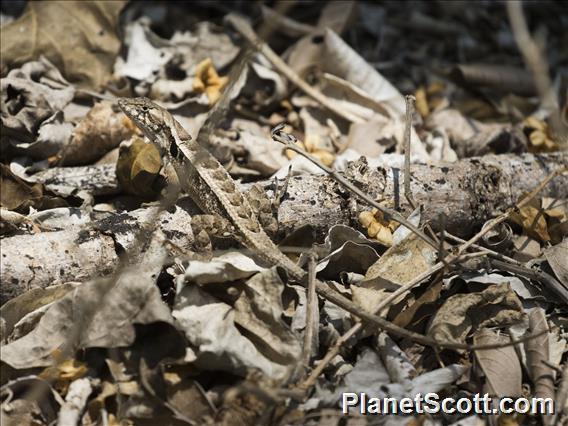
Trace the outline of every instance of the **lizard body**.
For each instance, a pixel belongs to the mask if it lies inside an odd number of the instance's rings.
[[[234,227],[239,241],[261,259],[271,265],[277,265],[285,269],[291,278],[302,283],[306,274],[304,270],[282,253],[262,228],[248,201],[239,190],[236,183],[221,164],[202,146],[189,135],[170,113],[147,98],[119,98],[118,103],[123,111],[159,150],[165,163],[172,164],[178,176],[181,187],[205,213],[220,215]],[[380,328],[397,335],[408,338],[424,345],[436,347],[456,347],[461,348],[466,345],[447,343],[442,344],[426,336],[411,332],[365,310],[319,280],[315,280],[316,292],[326,299],[356,316]]]
[[[262,228],[251,207],[247,198],[241,193],[236,184],[226,170],[209,152],[190,136],[176,120],[165,110],[146,98],[123,99],[119,99],[119,105],[125,113],[159,149],[163,159],[174,167],[182,188],[186,191],[203,212],[210,214],[216,214],[228,220],[235,229],[237,239],[264,261],[272,265],[281,265],[297,281],[303,277],[304,271],[281,252]]]

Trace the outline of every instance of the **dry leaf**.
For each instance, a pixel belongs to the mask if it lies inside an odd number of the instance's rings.
[[[69,207],[69,203],[64,199],[45,189],[44,184],[27,182],[14,174],[7,166],[0,164],[0,207],[24,213],[31,207],[40,210],[59,207]]]
[[[505,347],[494,349],[475,351],[475,356],[477,361],[482,369],[489,387],[490,394],[500,397],[510,397],[521,396],[522,392],[522,373],[521,364],[513,345]],[[501,343],[506,343],[510,341],[509,336],[500,335],[491,330],[484,328],[475,334],[474,339],[474,344],[479,345]],[[502,373],[507,370],[507,374]]]
[[[84,376],[87,372],[87,366],[85,363],[72,359],[67,359],[57,363],[58,364],[52,367],[48,367],[39,374],[39,377],[54,383],[54,388],[64,395],[66,394],[71,382]],[[54,358],[56,359],[61,355],[56,351]]]
[[[108,2],[63,1],[29,2],[25,12],[20,18],[2,27],[1,68],[12,67],[38,58],[40,54],[48,58],[64,75],[70,82],[77,83],[80,87],[96,90],[105,84],[110,77],[115,59],[120,47],[117,31],[118,16],[126,2],[120,0]]]
[[[512,221],[523,227],[524,230],[531,236],[545,242],[550,241],[550,237],[548,232],[546,220],[539,202],[534,200],[530,204],[523,207],[519,210],[513,213],[510,217]]]
[[[208,97],[210,105],[213,105],[220,97],[223,89],[229,82],[229,77],[220,77],[215,69],[211,59],[207,58],[198,64],[195,71],[195,77],[193,83],[193,89],[197,92],[202,93],[206,93]]]
[[[121,146],[116,171],[117,176],[120,186],[126,193],[151,198],[156,196],[159,192],[157,185],[159,184],[158,178],[162,163],[161,157],[157,148],[152,144],[145,143],[141,138],[135,138],[132,144]]]
[[[510,285],[506,284],[492,285],[482,292],[463,294],[457,294],[448,298],[433,317],[429,327],[428,334],[436,340],[463,343],[470,331],[485,327],[499,327],[513,324],[522,320],[524,316],[522,305],[518,297],[511,289]]]
[[[85,117],[77,126],[74,130],[72,139],[66,147],[60,152],[62,165],[78,165],[89,164],[96,160],[119,145],[123,141],[133,136],[134,130],[130,125],[131,121],[126,119],[124,114],[115,110],[111,102],[104,101],[95,104]]]
[[[523,124],[523,129],[529,138],[529,151],[535,153],[558,151],[560,147],[553,139],[552,135],[550,133],[549,127],[547,123],[532,116],[526,119]]]
[[[550,356],[550,345],[549,343],[550,333],[545,333],[528,341],[524,344],[527,357],[527,367],[533,381],[534,387],[534,396],[538,398],[555,398],[555,384],[556,372],[549,364],[553,362]],[[529,325],[531,332],[536,333],[542,332],[548,330],[548,325],[545,311],[541,308],[533,308],[529,314]],[[548,424],[545,420],[543,423]]]
[[[399,223],[391,220],[385,220],[384,215],[382,212],[375,208],[370,211],[361,212],[359,216],[359,222],[367,231],[368,236],[376,240],[387,247],[391,247],[393,244],[393,232],[398,227]]]

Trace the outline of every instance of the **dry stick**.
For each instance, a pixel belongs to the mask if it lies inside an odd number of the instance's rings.
[[[358,123],[363,122],[363,119],[355,115],[345,111],[335,105],[333,101],[316,89],[307,83],[293,70],[265,43],[259,38],[250,25],[244,18],[234,15],[228,15],[227,19],[240,34],[262,54],[270,61],[272,65],[295,85],[308,95],[320,103],[326,108],[343,118],[351,122]]]
[[[566,127],[562,122],[557,100],[554,95],[549,75],[548,63],[540,48],[532,38],[529,32],[520,1],[509,1],[506,4],[508,14],[514,38],[518,47],[522,54],[523,58],[531,73],[543,107],[551,112],[551,125],[558,138],[563,145],[568,144],[568,136],[566,131]]]
[[[308,276],[308,286],[306,290],[307,299],[306,303],[307,307],[306,312],[306,327],[304,335],[304,345],[302,359],[304,368],[309,367],[311,357],[313,349],[313,340],[315,331],[315,327],[318,322],[316,317],[317,313],[317,300],[315,280],[316,274],[315,266],[316,268],[315,253],[312,252],[309,257]]]
[[[414,109],[413,101],[415,101],[415,97],[411,95],[405,96],[406,114],[404,141],[405,162],[404,163],[404,189],[405,197],[414,210],[416,206],[410,188],[410,159],[411,147],[410,149],[412,120]]]
[[[269,21],[273,21],[270,25],[277,25],[277,29],[281,32],[295,33],[299,35],[303,35],[310,34],[314,33],[317,29],[317,27],[305,24],[297,21],[284,15],[280,11],[276,11],[266,6],[261,5],[261,10],[264,20]]]

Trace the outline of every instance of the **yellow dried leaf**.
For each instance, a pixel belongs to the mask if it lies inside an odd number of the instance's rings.
[[[52,367],[48,367],[39,374],[39,377],[54,382],[54,388],[58,390],[62,394],[66,394],[70,383],[75,380],[84,376],[87,372],[87,368],[85,364],[74,359],[67,359]],[[58,355],[53,357],[57,359]]]
[[[532,129],[537,130],[545,131],[547,126],[544,122],[536,118],[537,117],[529,116],[524,122],[524,127],[527,127]]]
[[[368,226],[367,231],[369,237],[374,238],[375,238],[378,233],[380,232],[381,228],[383,228],[383,225],[376,221],[374,221]]]
[[[333,154],[328,151],[324,150],[317,150],[313,152],[313,155],[317,158],[325,165],[329,167],[334,163],[335,157]]]
[[[368,228],[370,225],[374,220],[374,216],[372,212],[370,211],[364,211],[359,214],[359,219],[358,217],[359,222],[363,227]]]
[[[311,153],[318,149],[321,142],[319,135],[313,134],[306,136],[303,142],[306,150],[307,152]]]
[[[378,233],[375,237],[376,240],[382,244],[388,247],[391,247],[393,243],[393,236],[391,230],[387,227],[381,226],[381,227]]]
[[[546,135],[543,132],[539,131],[533,131],[530,135],[529,139],[530,139],[531,144],[536,147],[538,147],[545,144],[546,139]]]
[[[529,143],[529,151],[535,153],[556,151],[559,149],[559,145],[554,141],[547,123],[534,117],[528,117],[524,122],[525,132],[528,132]]]
[[[415,104],[417,110],[424,119],[430,114],[430,110],[427,97],[425,87],[421,86],[416,90],[414,95],[416,99]]]
[[[207,58],[201,62],[196,66],[195,77],[193,83],[193,89],[197,92],[201,93],[205,92],[208,97],[210,105],[212,105],[220,98],[222,90],[228,83],[229,81],[228,77],[220,77],[215,69],[211,59]]]
[[[359,214],[359,223],[366,228],[368,237],[375,239],[382,244],[388,247],[392,246],[393,240],[392,232],[399,225],[394,222],[386,220],[385,221],[383,213],[374,208],[370,211],[364,211]]]

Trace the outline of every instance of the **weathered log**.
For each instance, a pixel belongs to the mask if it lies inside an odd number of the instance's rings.
[[[85,226],[75,226],[65,230],[27,235],[20,235],[2,239],[2,252],[0,258],[0,300],[1,304],[31,288],[45,287],[70,281],[82,281],[112,272],[118,264],[120,253],[130,253],[136,249],[136,237],[144,226],[147,230],[149,223],[156,218],[157,207],[148,207],[129,212],[113,214]],[[165,235],[167,239],[182,249],[188,249],[194,240],[190,225],[191,219],[190,213],[193,206],[189,199],[180,199],[173,209],[159,213],[157,226]]]
[[[500,155],[471,158],[442,166],[422,165],[411,165],[411,189],[414,200],[424,208],[422,219],[431,223],[436,230],[441,214],[445,215],[445,230],[460,236],[469,235],[487,220],[511,207],[525,194],[533,189],[551,173],[562,167],[568,167],[568,152],[543,155]],[[286,196],[279,208],[278,217],[280,232],[286,234],[303,225],[310,224],[322,235],[331,225],[340,223],[356,226],[359,211],[371,209],[367,204],[348,192],[327,175],[305,175],[291,177]],[[356,179],[357,186],[372,198],[394,202],[395,186],[393,182],[393,170],[389,168],[369,168]],[[549,183],[539,195],[563,199],[568,198],[568,172]],[[402,213],[408,214],[411,210],[404,196],[404,179],[402,169],[399,173],[399,196]],[[272,181],[259,182],[266,188],[271,188]]]
[[[411,167],[411,188],[415,201],[424,206],[423,219],[429,221],[436,227],[440,214],[446,215],[446,228],[449,232],[463,236],[471,233],[491,217],[513,206],[521,196],[530,191],[551,172],[561,167],[568,167],[568,153],[559,153],[537,156],[528,154],[521,156],[487,156],[468,159],[444,166],[415,165]],[[132,212],[115,214],[86,226],[79,226],[61,231],[11,237],[2,240],[0,302],[4,302],[29,288],[46,286],[67,281],[78,281],[113,271],[118,261],[118,253],[131,250],[135,234],[155,211],[156,207],[147,207]],[[347,224],[357,227],[357,213],[369,207],[344,189],[327,175],[307,175],[290,178],[287,193],[278,211],[280,235],[285,235],[308,223],[322,235],[334,224]],[[194,240],[190,225],[191,215],[197,211],[189,199],[183,198],[178,201],[173,213],[163,212],[157,225],[173,243],[183,248],[189,248]],[[393,170],[369,167],[356,175],[357,185],[373,199],[394,200]],[[568,199],[568,175],[564,174],[554,179],[539,195]],[[402,193],[400,197],[402,211],[408,213],[410,209]],[[259,182],[267,188],[272,187],[273,181]],[[399,187],[403,189],[403,176],[400,172]],[[244,191],[250,185],[242,185]]]
[[[116,166],[113,164],[96,165],[73,167],[55,167],[34,174],[28,179],[42,183],[49,189],[56,190],[62,190],[66,193],[65,189],[72,188],[84,190],[96,196],[101,195],[111,195],[119,192],[118,182],[115,171]]]

